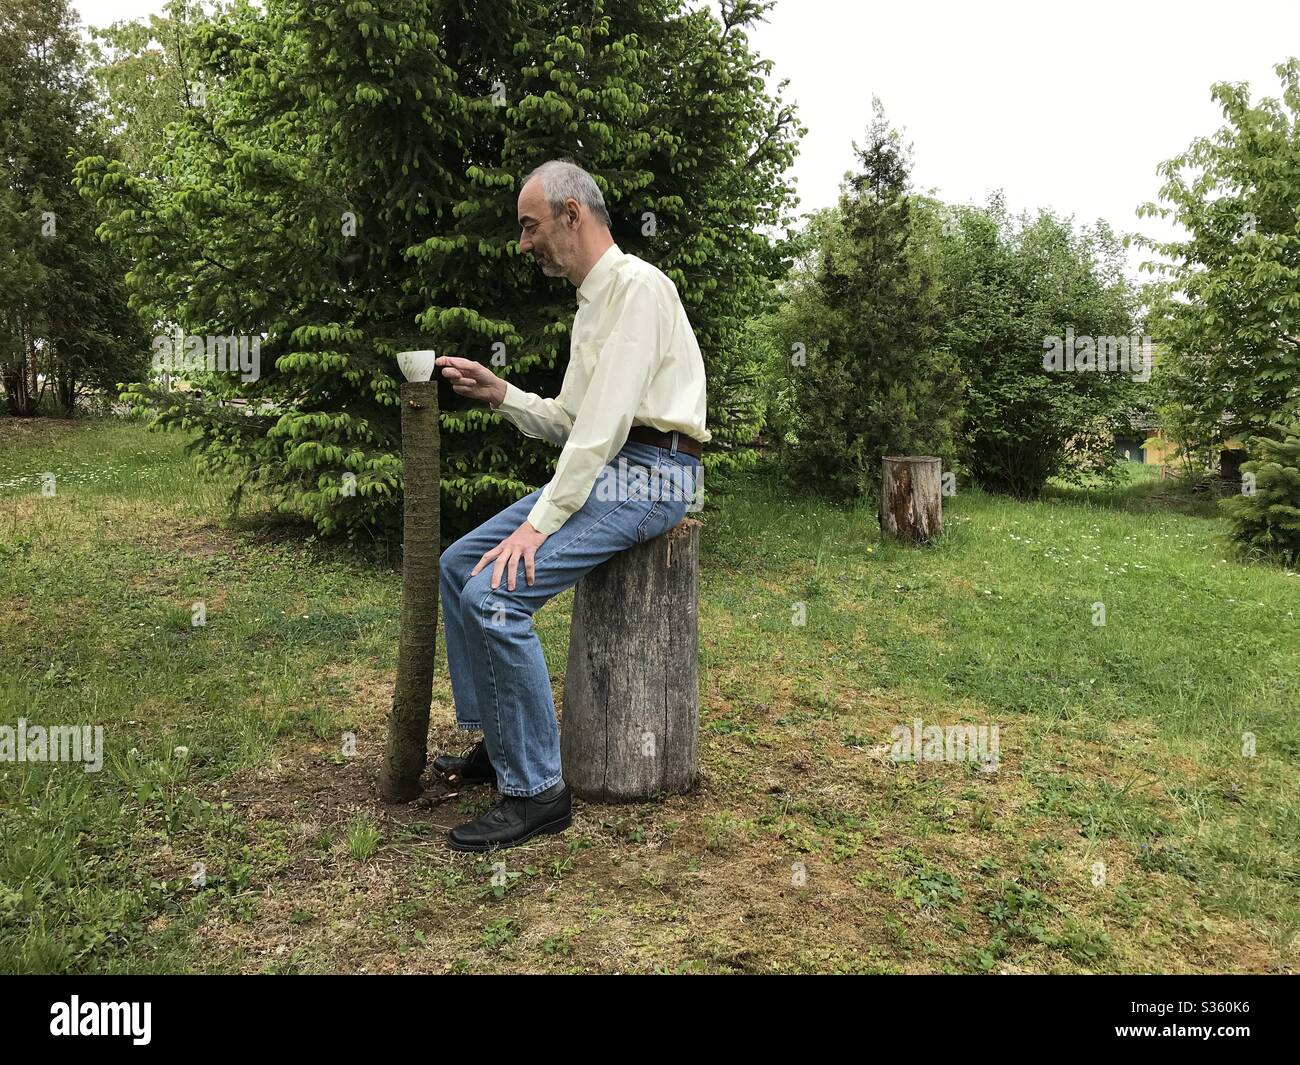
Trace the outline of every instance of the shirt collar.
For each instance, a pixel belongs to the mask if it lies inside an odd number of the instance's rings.
[[[614,243],[602,255],[590,269],[577,291],[578,306],[581,306],[593,300],[608,283],[615,266],[625,255]]]

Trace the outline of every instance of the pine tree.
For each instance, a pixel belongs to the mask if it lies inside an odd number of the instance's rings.
[[[876,101],[865,147],[857,148],[860,170],[846,177],[836,210],[817,215],[811,225],[815,252],[789,293],[791,304],[778,331],[790,356],[786,391],[798,429],[784,441],[796,480],[842,500],[878,492],[884,454],[938,454],[950,467],[955,453],[954,438],[960,415],[961,377],[953,358],[937,346],[938,306],[934,286],[921,261],[909,189],[910,153]]]
[[[1282,556],[1291,567],[1300,561],[1300,419],[1286,424],[1275,421],[1270,427],[1272,433],[1255,435],[1249,439],[1250,452],[1258,457],[1242,464],[1243,494],[1222,501],[1221,505],[1231,520],[1234,539],[1243,546],[1263,550],[1266,554]]]
[[[307,0],[268,0],[264,12],[246,8],[193,24],[186,39],[202,70],[203,93],[189,104],[165,151],[143,172],[93,159],[80,170],[86,193],[113,210],[111,237],[143,261],[129,278],[142,311],[189,334],[260,335],[263,371],[257,381],[211,378],[201,401],[140,387],[129,398],[152,409],[157,425],[197,428],[202,455],[275,492],[284,508],[311,517],[323,531],[394,526],[400,489],[395,350],[414,345],[481,360],[525,389],[554,396],[562,379],[575,303],[571,285],[544,277],[519,253],[516,202],[520,175],[547,158],[568,157],[590,170],[604,191],[620,246],[653,262],[676,281],[696,330],[710,375],[711,468],[742,460],[727,448],[755,424],[752,412],[729,423],[725,378],[744,364],[742,323],[780,269],[779,255],[759,229],[777,220],[791,192],[780,177],[792,155],[793,115],[767,96],[742,31],[767,5],[744,2],[724,5],[722,26],[705,11],[682,12],[679,0],[591,0],[578,10],[519,0],[474,6],[414,0],[363,0],[345,5]],[[444,506],[443,535],[453,536],[548,478],[558,453],[444,387],[440,395]],[[248,399],[251,408],[235,414],[219,400]]]

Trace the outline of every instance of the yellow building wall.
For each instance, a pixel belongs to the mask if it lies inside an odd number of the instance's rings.
[[[1174,443],[1158,431],[1143,442],[1146,464],[1151,465],[1166,466],[1171,465],[1175,462],[1176,448]],[[1244,445],[1236,439],[1232,439],[1224,443],[1223,448],[1227,450],[1244,450]]]

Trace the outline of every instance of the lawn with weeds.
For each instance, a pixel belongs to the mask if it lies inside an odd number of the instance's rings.
[[[1144,478],[1120,490],[1058,488],[1028,504],[961,488],[945,502],[945,536],[923,550],[882,543],[872,509],[787,498],[770,478],[753,475],[708,498],[702,528],[700,783],[691,794],[633,806],[577,804],[571,830],[488,856],[448,851],[444,831],[492,802],[487,788],[469,789],[448,804],[385,807],[374,799],[398,639],[400,575],[270,517],[256,497],[233,519],[223,505],[230,485],[198,477],[179,437],[153,434],[126,420],[0,422],[0,722],[103,726],[103,768],[0,761],[0,970],[8,972],[1294,972],[1300,912],[1300,634],[1300,577],[1233,557],[1214,507]],[[895,729],[997,726],[997,763],[893,759]],[[555,598],[535,619],[561,703],[571,592]],[[462,750],[440,641],[431,747]]]

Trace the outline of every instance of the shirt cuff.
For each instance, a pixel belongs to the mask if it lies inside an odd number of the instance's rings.
[[[524,409],[524,398],[528,394],[510,382],[506,381],[505,395],[501,403],[491,409],[508,414]]]
[[[539,498],[527,516],[527,520],[540,532],[546,535],[550,535],[557,531],[568,519],[570,513],[563,510],[548,500]]]

